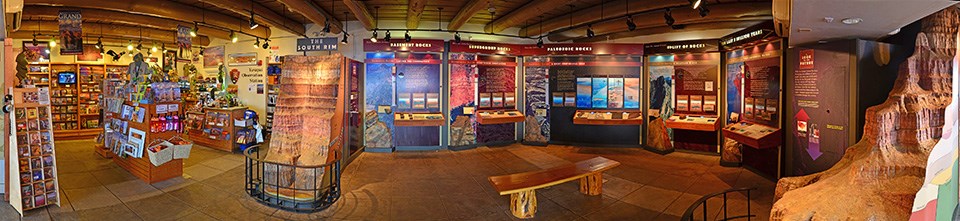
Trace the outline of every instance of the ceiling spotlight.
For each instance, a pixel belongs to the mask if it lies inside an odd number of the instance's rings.
[[[542,37],[541,35],[538,39],[536,46],[539,48],[543,48],[544,44],[542,38]]]
[[[200,48],[199,55],[202,56],[204,55],[204,49],[205,51],[204,47],[201,46]]]
[[[34,34],[33,37],[32,44],[33,46],[37,46],[38,44],[37,37],[36,39],[36,34]]]
[[[322,30],[323,33],[330,33],[331,31],[331,26],[329,22],[325,22],[324,25],[323,29]]]
[[[249,25],[250,29],[254,29],[258,27],[259,26],[254,19],[254,15],[255,15],[253,11],[251,11],[249,22]]]
[[[260,44],[260,40],[259,37],[256,37],[256,40],[254,44],[253,45],[254,48],[259,48]]]
[[[197,33],[199,29],[198,27],[198,23],[196,22],[195,21],[193,29],[191,29],[189,33],[191,37],[197,37]]]
[[[637,26],[633,21],[631,16],[628,16],[626,20],[626,24],[628,28],[629,31],[634,31],[637,27]]]
[[[152,52],[157,52],[158,50],[156,43],[154,41],[154,43],[151,49]]]
[[[266,38],[265,37],[264,42],[262,46],[263,49],[268,49],[269,47],[269,40],[270,39]]]
[[[389,42],[391,38],[391,35],[389,30],[387,30],[385,34],[384,41],[385,41]]]
[[[701,6],[702,0],[688,0],[688,3],[689,1],[693,9],[696,9]]]
[[[98,36],[97,43],[96,42],[95,46],[97,49],[101,49],[103,48],[102,37],[103,36],[99,37]]]
[[[142,50],[142,41],[138,41],[138,45],[136,47],[137,50],[140,51]]]
[[[588,25],[586,33],[587,38],[588,37],[595,37],[595,33],[592,29],[592,25]]]
[[[236,43],[238,40],[238,35],[233,31],[231,31],[230,38],[232,43]]]
[[[708,9],[704,6],[698,8],[699,12],[699,15],[702,17],[706,17],[709,13],[710,12],[709,9]]]
[[[341,44],[345,44],[344,45],[348,44],[348,34],[347,36],[346,32],[344,32],[343,37],[341,41]]]
[[[409,33],[409,31],[408,29],[405,33],[405,34],[404,38],[405,42],[409,42],[413,39],[412,38]]]
[[[128,40],[128,44],[126,48],[127,48],[128,51],[132,51],[134,48],[132,44],[132,40]]]
[[[670,9],[668,7],[665,11],[663,16],[665,20],[665,23],[669,26],[673,26],[675,22],[675,20],[672,16],[672,13]]]
[[[375,43],[376,42],[378,41],[377,36],[378,38],[378,34],[376,29],[375,28],[370,39],[370,41]]]
[[[50,47],[56,47],[57,45],[56,38],[52,36],[49,42]]]
[[[455,32],[454,38],[454,42],[456,43],[460,43],[462,40],[460,35],[459,32]]]

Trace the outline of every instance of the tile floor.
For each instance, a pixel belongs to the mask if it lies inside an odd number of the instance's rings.
[[[364,153],[344,169],[342,180],[344,195],[326,211],[306,214],[283,211],[260,204],[244,194],[243,156],[200,147],[194,148],[190,159],[184,161],[184,176],[150,185],[139,180],[110,161],[93,154],[93,141],[66,141],[57,143],[58,163],[62,201],[62,207],[53,206],[29,211],[21,219],[10,205],[0,205],[0,220],[301,220],[515,220],[509,212],[509,196],[498,196],[485,178],[489,176],[536,170],[586,159],[599,155],[619,161],[623,165],[606,172],[603,194],[597,197],[579,194],[576,181],[537,191],[538,211],[534,220],[678,220],[687,207],[704,195],[735,187],[758,187],[752,195],[751,210],[761,220],[768,220],[775,183],[744,169],[718,166],[718,157],[685,153],[661,155],[638,149],[584,148],[565,146],[538,147],[519,145],[491,148],[483,147],[466,151],[406,152],[389,154]],[[746,198],[739,193],[729,197],[729,215],[740,215],[746,212]],[[710,219],[721,216],[720,199],[708,200]]]

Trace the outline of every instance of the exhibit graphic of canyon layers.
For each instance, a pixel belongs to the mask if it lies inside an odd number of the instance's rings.
[[[914,54],[900,65],[898,78],[887,100],[881,104],[867,109],[864,137],[858,143],[847,149],[842,159],[829,170],[805,176],[783,178],[777,183],[775,200],[771,213],[771,220],[907,220],[911,214],[911,206],[918,191],[924,182],[928,157],[939,139],[943,136],[945,113],[951,101],[953,65],[956,47],[959,14],[955,6],[923,19],[922,33],[918,34]],[[951,106],[953,112],[957,111],[956,106]]]
[[[281,86],[276,107],[274,129],[269,150],[266,156],[266,161],[301,166],[313,166],[325,164],[328,160],[331,139],[335,138],[331,126],[337,105],[339,76],[341,72],[342,57],[338,54],[328,56],[286,56],[282,74],[283,82]],[[287,197],[298,199],[314,197],[312,191],[296,191],[292,189],[317,189],[323,181],[323,169],[295,169],[291,167],[266,163],[264,170],[264,177],[267,184],[266,192],[277,192]]]

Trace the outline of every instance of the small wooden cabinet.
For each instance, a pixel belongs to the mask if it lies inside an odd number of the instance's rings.
[[[486,125],[489,124],[502,124],[522,122],[525,120],[525,116],[521,112],[517,110],[481,110],[477,112],[477,123]]]
[[[234,107],[232,108],[204,108],[204,116],[203,121],[200,125],[200,131],[190,131],[190,139],[198,144],[215,149],[231,152],[237,149],[238,146],[235,141],[237,137],[236,133],[237,129],[234,125],[234,120],[242,119],[247,107]]]

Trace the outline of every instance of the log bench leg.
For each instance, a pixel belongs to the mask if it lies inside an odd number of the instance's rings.
[[[602,194],[602,173],[597,173],[580,178],[580,183],[579,187],[581,193],[593,196]]]
[[[522,219],[529,218],[533,218],[536,212],[537,203],[536,198],[535,190],[529,190],[516,193],[510,194],[510,205],[512,214],[516,217]]]

